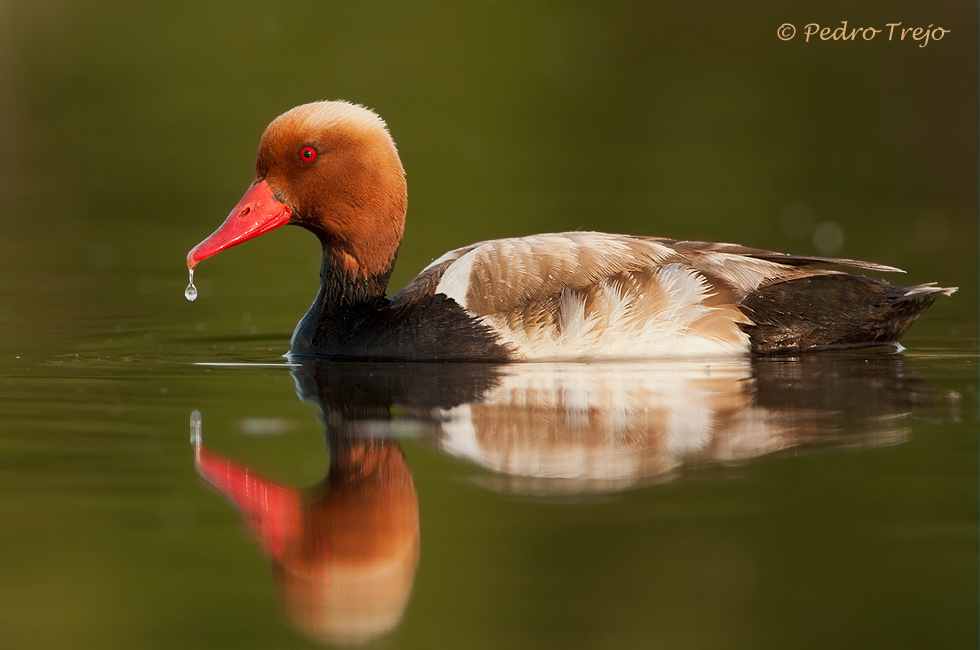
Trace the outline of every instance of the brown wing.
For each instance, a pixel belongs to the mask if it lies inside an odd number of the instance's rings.
[[[905,273],[902,269],[876,263],[851,259],[816,256],[795,255],[748,247],[736,244],[687,241],[675,240],[663,238],[648,238],[680,251],[694,253],[721,253],[763,260],[791,266],[808,266],[814,264],[822,264],[846,266],[881,272],[892,272]]]
[[[567,232],[526,237],[486,241],[452,251],[435,261],[392,299],[394,306],[409,304],[424,296],[443,293],[475,315],[486,316],[522,310],[532,303],[555,299],[566,289],[581,290],[622,274],[652,271],[667,265],[676,264],[700,273],[713,285],[713,294],[724,294],[734,303],[760,286],[781,280],[835,272],[801,268],[817,263],[847,265],[876,271],[898,271],[891,267],[846,259],[790,255],[732,244],[681,241],[671,239],[586,232]]]
[[[585,232],[572,232],[490,241],[454,251],[436,261],[394,299],[399,304],[407,304],[420,295],[443,294],[490,328],[522,358],[555,358],[673,354],[685,349],[710,354],[745,350],[748,340],[737,324],[747,322],[736,303],[763,283],[814,272],[721,250],[673,246],[669,240]]]

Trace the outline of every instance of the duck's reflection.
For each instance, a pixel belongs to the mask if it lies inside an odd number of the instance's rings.
[[[740,462],[774,452],[811,446],[867,446],[900,443],[907,435],[910,406],[926,397],[921,385],[906,372],[900,355],[825,356],[796,359],[740,360],[708,363],[522,364],[517,365],[459,364],[313,363],[292,369],[299,395],[320,407],[330,450],[330,473],[322,483],[301,491],[265,480],[251,469],[217,455],[201,444],[199,423],[195,443],[197,472],[237,506],[271,560],[285,610],[297,628],[314,639],[336,644],[365,642],[395,628],[408,602],[419,557],[419,511],[412,477],[396,436],[407,431],[438,448],[489,469],[479,480],[495,489],[528,494],[581,494],[619,490],[664,480],[684,465]]]
[[[196,437],[196,466],[199,474],[236,505],[273,564],[275,579],[286,613],[296,628],[313,639],[334,644],[365,642],[395,628],[407,604],[419,558],[419,520],[416,493],[404,454],[394,441],[330,433],[330,469],[328,477],[318,485],[302,491],[279,485],[256,474],[253,470],[211,452]]]
[[[435,426],[430,439],[452,455],[466,458],[495,472],[478,480],[493,488],[526,494],[581,493],[619,490],[665,480],[683,466],[738,462],[784,450],[816,445],[866,446],[898,443],[906,437],[909,404],[924,397],[918,382],[905,376],[899,355],[861,357],[842,355],[794,359],[738,360],[709,363],[671,362],[657,364],[629,363],[595,365],[537,364],[502,368],[496,383],[476,400],[450,408],[432,409]]]

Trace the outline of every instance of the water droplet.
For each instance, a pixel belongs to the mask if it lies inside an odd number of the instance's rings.
[[[189,268],[189,283],[185,291],[185,296],[188,301],[193,301],[197,299],[198,292],[194,284],[194,270]]]
[[[195,449],[200,448],[202,441],[202,418],[200,412],[195,410],[190,413],[190,440]]]

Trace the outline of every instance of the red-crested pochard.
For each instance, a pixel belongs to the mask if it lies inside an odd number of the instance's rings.
[[[315,301],[292,335],[290,356],[444,360],[508,360],[606,358],[670,355],[771,354],[894,344],[938,294],[951,294],[955,289],[926,284],[905,288],[837,271],[811,268],[817,262],[875,271],[900,271],[888,266],[853,260],[783,254],[743,246],[591,232],[571,232],[486,241],[445,253],[396,295],[384,295],[402,236],[407,207],[407,182],[395,145],[382,119],[369,109],[341,101],[301,105],[274,119],[261,138],[252,186],[219,228],[186,256],[189,270],[211,255],[286,224],[300,225],[318,235],[323,247],[321,285]]]

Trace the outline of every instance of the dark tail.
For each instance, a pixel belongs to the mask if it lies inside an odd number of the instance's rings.
[[[742,327],[750,336],[753,352],[760,354],[782,354],[809,351],[866,347],[895,344],[905,333],[917,317],[934,302],[937,294],[951,295],[956,289],[927,284],[904,288],[860,276],[845,274],[822,274],[780,282],[761,288],[747,296],[739,306],[753,323]]]

